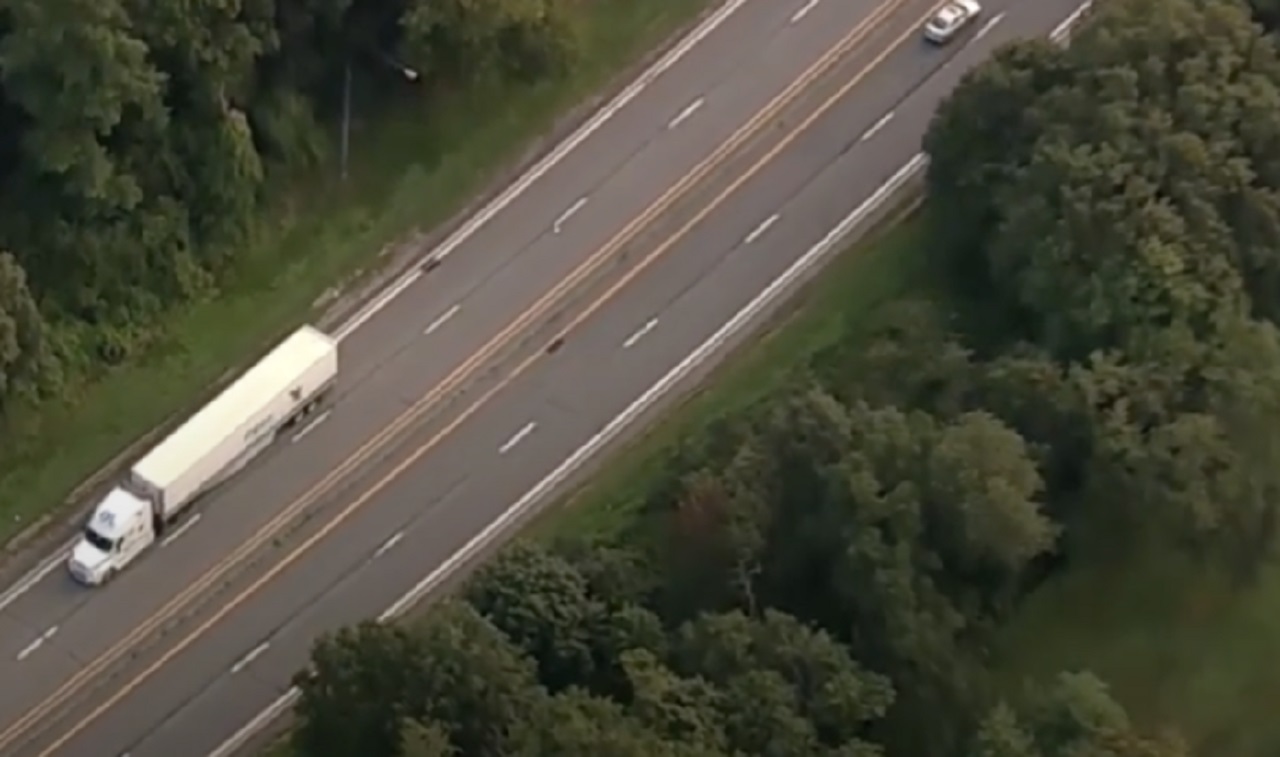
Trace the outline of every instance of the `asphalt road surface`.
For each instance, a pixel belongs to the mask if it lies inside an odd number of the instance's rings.
[[[742,307],[917,152],[929,115],[966,69],[1010,38],[1046,33],[1073,10],[1079,0],[988,0],[985,17],[952,45],[938,50],[921,42],[917,28],[933,4],[930,0],[749,0],[672,68],[439,264],[342,334],[343,379],[331,410],[207,500],[187,529],[99,591],[78,588],[58,569],[0,601],[0,754],[157,757],[208,753],[285,690],[318,633],[379,613],[484,528]]]

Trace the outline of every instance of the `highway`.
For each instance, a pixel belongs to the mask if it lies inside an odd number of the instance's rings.
[[[935,3],[930,0],[748,0],[599,129],[459,245],[433,270],[416,275],[341,331],[344,368],[338,398],[318,425],[304,428],[209,499],[187,529],[101,590],[82,590],[54,569],[0,600],[0,754],[162,757],[208,753],[281,694],[319,633],[381,612],[487,526],[724,323],[917,153],[930,113],[966,70],[1007,39],[1046,33],[1078,6],[1079,0],[987,0],[986,16],[953,45],[937,50],[919,40],[918,27]]]

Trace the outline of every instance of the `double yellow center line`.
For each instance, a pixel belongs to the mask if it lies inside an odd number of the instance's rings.
[[[894,13],[912,0],[889,0],[878,7],[731,136],[566,277],[521,314],[384,429],[360,446],[354,453],[219,562],[99,656],[82,667],[47,698],[0,732],[0,750],[9,747],[67,704],[93,680],[190,607],[280,533],[299,514],[385,448],[453,392],[475,376],[484,364],[530,329],[624,247],[765,127]],[[126,683],[39,753],[43,757],[54,753],[294,563],[358,511],[526,371],[546,354],[539,352],[525,358],[516,368],[337,514]],[[908,38],[940,2],[896,38],[715,197],[563,327],[553,343],[561,341],[616,296],[619,291],[666,254],[685,236],[792,143]]]

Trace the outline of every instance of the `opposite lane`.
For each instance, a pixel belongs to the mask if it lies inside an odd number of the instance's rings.
[[[62,622],[56,642],[76,650],[80,657],[62,661],[69,670],[85,665],[85,655],[91,655],[95,644],[103,644],[102,640],[112,638],[112,623],[128,628],[131,611],[136,618],[134,608],[120,605],[119,598],[137,600],[143,605],[140,612],[147,613],[146,602],[154,603],[156,595],[163,597],[167,592],[156,592],[156,583],[166,584],[177,590],[185,583],[182,568],[191,564],[192,549],[207,549],[204,539],[192,539],[196,536],[210,533],[214,517],[225,513],[231,509],[229,502],[225,508],[211,510],[192,532],[167,552],[158,552],[140,565],[141,570],[129,574],[107,592],[95,594],[89,601],[98,600],[103,594],[116,601],[110,605],[114,612],[108,613],[82,612],[73,616],[84,620],[79,630],[73,624]],[[350,399],[337,407],[327,423],[311,432],[298,446],[307,445],[313,452],[316,448],[313,441],[321,438],[327,428],[334,428],[338,413],[349,405]],[[384,372],[382,378],[391,375],[407,375],[416,379],[421,372],[416,370],[424,362],[420,354],[413,363],[400,365],[397,372]],[[391,400],[387,404],[394,410],[399,411],[394,393],[387,394],[380,391],[376,383],[378,376],[369,385],[370,400]],[[26,668],[22,674],[25,679],[32,680],[35,685],[13,693],[29,699],[38,695],[39,682],[43,677],[32,676],[32,669]],[[255,524],[250,523],[248,530],[243,523],[233,523],[226,543],[242,543],[245,535]],[[230,498],[233,504],[245,501],[234,497],[234,493],[239,487],[234,483],[219,502]],[[321,470],[327,469],[327,460],[313,458],[309,461],[313,467],[318,462]],[[175,555],[169,562],[169,569],[159,572],[162,558]],[[277,460],[272,462],[271,472],[277,475],[280,471]],[[369,422],[369,414],[360,415],[359,421]],[[134,591],[120,593],[131,583]],[[34,592],[28,595],[35,600],[42,597]],[[284,450],[277,454],[282,459],[290,450]],[[259,499],[249,505],[256,506],[264,500]],[[38,659],[50,659],[46,649],[45,654]],[[267,471],[266,465],[258,470]]]
[[[384,367],[419,331],[411,326],[428,317],[436,321],[448,305],[469,295],[481,299],[492,298],[492,291],[477,292],[483,283],[509,262],[535,262],[535,256],[520,253],[537,229],[551,226],[554,208],[546,206],[561,194],[586,193],[625,169],[626,162],[655,140],[661,125],[661,113],[675,110],[686,99],[736,82],[726,80],[735,68],[752,65],[735,47],[743,39],[754,40],[784,57],[787,46],[775,39],[789,23],[783,3],[773,4],[759,0],[731,0],[709,20],[715,25],[692,35],[700,44],[680,44],[656,68],[618,97],[627,106],[624,111],[614,102],[595,118],[589,139],[570,138],[573,149],[553,152],[551,166],[537,166],[513,188],[526,190],[509,198],[506,192],[432,254],[451,250],[450,265],[412,287],[399,289],[399,298],[380,302],[406,306],[396,311],[358,319],[362,329],[342,327],[344,368],[339,393],[355,392],[369,374]],[[34,599],[27,595],[47,589],[27,582],[0,596],[5,621],[26,624],[27,632],[3,633],[0,638],[15,648],[1,651],[15,652],[26,640],[56,625],[58,613],[68,607],[67,585],[55,574],[63,555],[55,555],[39,573],[60,586]],[[722,118],[701,118],[665,141],[692,144],[722,137],[724,130],[733,128],[733,112]],[[667,180],[660,171],[681,166],[655,159],[662,155],[650,155],[636,165],[647,166],[651,175],[627,173],[615,179],[630,186],[660,189]],[[435,366],[443,369],[461,360],[474,345],[461,340],[444,344]],[[469,315],[488,313],[498,318],[513,311],[504,300],[493,296],[490,307]],[[292,483],[311,473],[288,460],[284,478]],[[765,99],[771,94],[769,80],[754,86],[744,81],[742,87]],[[459,321],[453,330],[475,337],[484,327]],[[284,502],[287,498],[268,488],[263,499]],[[237,514],[242,521],[253,516],[253,512]],[[556,192],[539,191],[545,186],[556,186]],[[527,286],[521,294],[526,300],[532,288]],[[800,65],[804,56],[792,56]],[[615,117],[601,120],[612,111]]]
[[[343,398],[320,426],[308,430],[307,438],[247,471],[201,509],[208,511],[184,538],[181,557],[151,557],[130,574],[131,589],[87,593],[76,589],[56,573],[11,604],[0,618],[25,625],[27,633],[4,634],[5,651],[14,654],[31,639],[56,626],[65,635],[75,619],[92,628],[75,641],[81,654],[91,654],[200,573],[235,544],[257,530],[275,510],[262,504],[294,500],[323,471],[331,470],[350,453],[354,442],[370,436],[421,394],[419,387],[440,383],[486,335],[495,333],[566,271],[588,251],[600,245],[616,226],[611,220],[593,216],[567,227],[559,240],[541,236],[542,244],[528,249],[493,242],[483,234],[506,225],[486,226],[475,239],[477,255],[454,255],[459,264],[474,262],[500,268],[498,277],[487,275],[471,281],[463,269],[442,269],[408,291],[344,343]],[[725,81],[726,90],[755,93],[755,99],[716,96],[713,101],[735,104],[718,115],[710,105],[699,117],[700,124],[689,123],[618,167],[608,187],[620,186],[634,197],[608,197],[607,205],[631,206],[636,211],[660,189],[683,165],[668,144],[692,154],[705,154],[748,112],[786,83],[776,76],[763,77],[744,60],[738,75]],[[791,49],[793,65],[779,69],[793,73],[817,55],[794,54],[835,38],[830,20],[814,12],[818,35],[799,28],[764,45],[775,64]],[[389,344],[397,339],[371,337],[385,323],[399,329],[401,345],[381,362],[358,359],[365,343]],[[766,30],[781,36],[790,25],[778,6],[771,6],[768,15],[753,17]],[[434,323],[432,351],[407,355],[402,343],[416,341]],[[850,19],[867,14],[869,3],[856,14],[845,12]],[[456,316],[444,323],[440,317],[452,310]],[[416,377],[419,383],[404,383],[404,375]]]
[[[411,544],[425,546],[432,543],[440,543],[440,537],[449,532],[449,525],[467,520],[472,515],[483,518],[479,521],[482,525],[492,517],[492,508],[511,499],[504,494],[502,498],[481,495],[481,490],[466,488],[482,485],[491,489],[498,484],[489,476],[481,476],[479,482],[469,479],[458,480],[457,472],[466,470],[467,461],[473,459],[477,453],[492,455],[496,453],[483,451],[490,449],[497,450],[512,438],[514,432],[528,427],[530,422],[535,422],[536,426],[529,438],[508,452],[513,455],[527,456],[536,454],[540,458],[548,444],[554,448],[563,440],[571,440],[576,436],[579,440],[592,429],[590,417],[594,414],[589,402],[584,402],[579,391],[567,395],[564,388],[569,385],[569,379],[574,379],[572,386],[586,386],[587,377],[594,378],[589,385],[605,387],[621,387],[624,394],[628,386],[634,386],[634,378],[644,376],[646,371],[669,363],[654,360],[653,352],[647,354],[641,349],[630,353],[637,362],[620,374],[599,370],[593,376],[589,369],[599,365],[599,356],[617,350],[617,346],[601,344],[588,334],[594,333],[593,326],[588,325],[588,330],[570,340],[556,360],[546,363],[547,366],[560,366],[560,371],[569,371],[544,376],[528,387],[522,382],[520,391],[508,391],[495,405],[485,410],[467,425],[466,429],[487,429],[482,438],[464,437],[461,433],[422,463],[420,469],[415,469],[412,476],[417,491],[439,493],[440,500],[429,509],[423,518],[430,521],[430,535],[424,533],[422,537],[430,540],[424,544],[419,541],[417,526],[407,534],[399,531],[390,533],[386,538],[394,538],[396,533],[401,533],[401,539],[393,549],[385,553],[381,563],[376,559],[370,566],[384,564],[396,555],[410,554],[421,564],[423,556],[419,550],[406,550],[404,545]],[[700,284],[686,296],[676,297],[673,305],[675,317],[669,312],[661,315],[661,322],[681,323],[681,329],[676,331],[656,330],[635,345],[656,345],[683,349],[679,341],[692,332],[683,327],[688,324],[716,323],[715,317],[710,317],[706,310],[709,303],[713,308],[726,306],[733,296],[744,296],[736,273],[731,275],[728,261],[749,260],[756,266],[775,260],[786,260],[780,255],[774,257],[755,255],[740,258],[744,250],[765,250],[764,246],[752,247],[764,239],[780,238],[773,232],[787,229],[791,219],[800,218],[786,209],[777,214],[776,229],[768,231],[768,236],[754,240],[750,244],[743,241],[761,222],[775,216],[762,216],[758,213],[744,212],[739,208],[733,212],[723,211],[719,217],[740,220],[735,230],[742,235],[733,237],[728,247],[734,253],[723,262],[716,263],[717,268],[703,268],[701,274],[680,268],[675,272],[663,268],[669,265],[684,264],[694,257],[695,250],[711,250],[715,254],[724,254],[725,240],[721,239],[717,242],[712,238],[697,240],[692,236],[682,245],[682,250],[688,250],[665,259],[655,272],[665,270],[664,274],[654,279],[654,272],[645,277],[644,281],[665,281],[668,288],[675,284],[678,291],[688,289],[687,282],[691,275],[700,281],[713,280],[712,288],[708,289],[706,284]],[[233,624],[221,624],[213,635],[240,634],[251,629],[253,617],[269,618],[275,616],[275,606],[282,604],[294,606],[299,596],[314,595],[317,585],[323,586],[326,581],[314,574],[326,572],[321,568],[327,566],[341,574],[351,571],[360,561],[354,563],[343,557],[362,556],[366,561],[369,554],[375,554],[378,544],[386,544],[385,540],[361,540],[357,535],[368,533],[373,534],[380,530],[387,535],[386,529],[395,521],[387,514],[371,510],[356,518],[344,532],[344,540],[334,543],[334,550],[344,550],[318,562],[320,556],[314,556],[306,563],[312,566],[310,570],[291,569],[281,581],[252,601],[252,612],[241,612],[236,615],[244,619]],[[784,170],[780,161],[777,165],[779,173],[761,176],[753,185],[764,189],[768,194],[764,196],[778,198],[776,187],[799,184],[807,187],[802,197],[806,200],[795,202],[796,207],[804,207],[810,202],[814,201],[811,193],[814,187],[820,187],[822,191],[816,196],[826,198],[829,203],[832,197],[848,196],[847,192],[840,192],[841,187],[858,186],[874,173],[874,163],[868,164],[868,150],[848,149],[849,131],[832,132],[839,134],[841,141],[826,145],[825,150],[838,149],[837,154],[848,154],[836,162],[843,172],[841,182],[835,185],[809,181],[811,167],[803,169],[804,163],[788,163],[789,167]],[[124,707],[109,714],[107,719],[115,723],[117,727],[128,727],[140,717],[132,705],[145,708],[154,706],[156,698],[173,702],[184,701],[184,697],[166,696],[162,687],[159,691],[152,690],[152,686],[173,686],[175,680],[181,680],[184,676],[179,669],[172,664],[142,688],[145,694],[135,693]],[[269,662],[275,650],[281,650],[282,646],[276,642],[263,649],[262,653],[231,676],[238,681],[249,681],[246,671],[263,671],[271,669]],[[607,341],[624,343],[634,324],[627,321],[641,319],[637,313],[631,313],[632,318],[593,319],[592,324],[606,324],[613,337]],[[389,508],[393,503],[408,518],[413,518],[420,509],[413,497],[402,494],[401,483],[397,483],[384,497]],[[560,458],[545,460],[503,456],[498,454],[495,464],[504,466],[504,471],[509,466],[519,466],[522,471],[526,465],[535,470],[545,470],[553,465]],[[1053,9],[1040,6],[1035,14],[1020,14],[1016,12],[1010,15],[1009,21],[1020,19],[1023,26],[1041,27],[1053,21],[1044,17]],[[203,651],[206,645],[202,643],[200,655],[187,654],[175,661],[175,665],[207,665],[210,657],[217,657],[221,654],[216,648],[207,654]],[[509,406],[508,402],[519,404],[528,401],[527,396],[537,397],[544,394],[552,398],[546,402],[549,408],[541,408],[541,403],[530,412],[522,412]],[[802,154],[809,155],[816,160],[816,165],[821,166],[831,161],[830,152],[812,153],[813,146],[809,143],[808,150],[798,150]],[[910,116],[909,100],[899,110],[899,117],[906,123],[923,124],[923,116]],[[662,298],[649,291],[636,301],[641,308],[650,308],[655,300],[660,302]],[[382,581],[367,581],[362,584],[364,594],[381,591]],[[108,737],[104,742],[106,732],[95,729],[91,732],[96,736],[90,743],[101,746],[111,741]],[[889,71],[901,75],[912,74],[911,66],[903,65],[889,65]],[[930,110],[940,94],[937,90],[929,94],[926,89],[921,91]],[[902,147],[906,132],[895,129],[890,132],[896,137],[895,145]],[[305,645],[293,644],[282,648],[299,654],[305,654]],[[830,119],[825,124],[856,122],[852,116],[839,119]],[[869,155],[884,156],[890,153],[881,144]],[[191,721],[186,717],[190,708],[186,708],[177,719],[191,725]],[[295,622],[291,622],[278,631],[286,635],[287,630],[296,627]],[[394,580],[389,582],[403,587],[405,575],[398,574],[399,584]],[[678,334],[678,338],[652,338],[661,334]],[[576,352],[576,346],[591,346],[585,353]],[[308,612],[296,619],[298,625],[307,620]],[[801,222],[802,229],[813,230],[813,224]],[[680,307],[700,309],[690,310],[687,315],[681,315]],[[701,228],[709,233],[721,225],[717,223],[716,227],[706,226]],[[616,313],[620,303],[610,305],[610,313]],[[1017,25],[1006,22],[1005,29],[1018,29]],[[541,410],[543,421],[531,421],[526,418],[537,418]],[[998,33],[992,33],[988,39],[995,40],[1001,38]],[[768,272],[768,268],[758,268],[755,275]],[[912,53],[919,60],[921,51],[913,48]],[[252,647],[242,646],[244,650],[252,650],[260,648],[256,644]],[[744,282],[749,290],[751,276],[747,276]],[[474,500],[471,507],[466,507],[464,500]],[[238,683],[239,688],[252,687],[246,683]],[[148,740],[143,746],[150,750],[152,742]],[[586,368],[576,362],[579,358],[585,361]],[[749,193],[744,193],[743,197],[762,197]],[[727,287],[725,281],[734,281],[734,287]],[[561,449],[554,454],[563,457],[565,450]],[[198,677],[186,676],[189,680],[204,680]],[[975,46],[974,50],[986,50],[985,46]],[[576,417],[578,426],[568,425]],[[132,753],[138,755],[149,753],[136,750]],[[858,104],[865,105],[866,101],[861,97]],[[602,395],[603,400],[617,394]],[[962,51],[962,56],[976,54]],[[831,176],[825,170],[820,176]],[[866,108],[859,108],[860,113],[866,113]],[[432,499],[429,494],[419,499]],[[219,681],[218,690],[226,681]],[[453,455],[447,453],[449,449],[455,450]],[[312,635],[316,629],[306,629]],[[865,128],[870,129],[873,124],[867,124]],[[491,413],[493,418],[500,419],[490,421]],[[938,80],[947,81],[943,76]],[[383,578],[389,577],[384,571]],[[289,586],[294,581],[301,582]],[[71,750],[68,754],[78,754]],[[477,508],[484,512],[476,513]],[[895,79],[893,86],[899,84]],[[640,291],[634,288],[630,292]],[[642,286],[639,281],[635,286]],[[344,609],[341,604],[337,609]],[[207,717],[200,720],[207,722]],[[191,732],[184,732],[188,737]],[[470,467],[476,467],[473,462]],[[915,72],[919,76],[925,75]]]

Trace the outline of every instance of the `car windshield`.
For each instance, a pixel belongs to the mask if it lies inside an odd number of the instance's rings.
[[[86,526],[83,531],[84,539],[91,545],[103,552],[111,552],[114,546],[111,540],[106,538],[97,532],[90,526]]]

